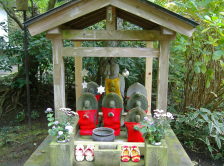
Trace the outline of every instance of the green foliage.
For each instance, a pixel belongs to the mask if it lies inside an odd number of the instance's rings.
[[[40,117],[40,113],[38,111],[34,110],[31,112],[31,118],[35,120],[39,118]]]
[[[19,111],[15,118],[16,123],[17,122],[21,122],[25,120],[25,112],[23,111],[20,112]]]
[[[168,128],[169,124],[173,118],[173,115],[169,112],[166,113],[162,110],[157,110],[159,109],[155,110],[154,111],[154,117],[152,118],[145,117],[143,121],[139,124],[141,125],[137,125],[134,127],[135,129],[140,131],[148,142],[148,143],[153,144],[157,143],[155,142],[159,142],[165,137],[166,129]]]
[[[69,117],[67,118],[63,122],[55,121],[55,120],[53,112],[51,108],[49,108],[44,112],[47,113],[48,127],[52,127],[48,130],[48,133],[52,136],[56,136],[58,141],[64,141],[68,140],[73,131],[73,127],[71,126],[71,122],[73,115],[72,117],[73,112],[68,108],[64,108],[60,109],[60,111],[64,111],[70,114],[65,114]]]
[[[178,115],[176,120],[174,124],[173,123],[174,130],[175,132],[185,145],[185,146],[193,151],[199,151],[203,152],[209,151],[214,159],[218,159],[224,156],[223,146],[224,140],[224,112],[211,112],[210,110],[203,108],[198,109],[194,109],[190,108],[189,110],[192,111],[187,114],[183,115]]]

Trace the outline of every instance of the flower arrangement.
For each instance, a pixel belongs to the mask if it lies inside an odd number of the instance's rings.
[[[155,109],[157,110],[154,110],[154,117],[152,118],[144,117],[144,120],[139,124],[141,125],[137,125],[134,127],[135,129],[140,131],[143,135],[143,136],[148,143],[156,145],[160,145],[161,143],[160,141],[164,138],[165,134],[165,130],[167,126],[169,126],[170,121],[173,119],[174,119],[172,114],[169,112],[166,113],[164,110]]]
[[[49,123],[48,122],[48,127],[51,127],[48,131],[49,134],[57,137],[57,141],[60,142],[65,142],[69,141],[70,134],[74,133],[73,132],[73,126],[71,125],[71,121],[73,117],[77,115],[78,114],[74,112],[69,108],[61,108],[60,111],[63,111],[67,116],[67,120],[63,122],[56,121],[54,117],[53,110],[50,108],[46,108],[48,109],[44,112],[47,114],[47,119]]]

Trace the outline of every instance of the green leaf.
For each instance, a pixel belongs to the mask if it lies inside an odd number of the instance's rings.
[[[215,137],[215,138],[218,148],[221,149],[221,142],[218,136]]]
[[[211,122],[210,121],[208,125],[209,127],[209,132],[211,135],[213,128],[213,123]]]
[[[206,83],[206,88],[209,88],[210,86],[210,80],[207,80]]]
[[[216,51],[215,51],[212,57],[213,60],[218,60],[224,55],[224,51],[220,50]]]
[[[206,139],[206,143],[209,147],[210,144],[210,142],[207,136]]]
[[[202,33],[203,33],[207,32],[210,28],[211,27],[207,28],[203,30],[202,29]]]
[[[199,66],[195,66],[194,69],[194,70],[196,73],[200,73],[201,71]]]
[[[204,64],[200,66],[202,67],[200,69],[203,74],[205,74],[207,70],[206,65]]]
[[[211,20],[210,16],[206,15],[205,14],[204,18],[209,21],[211,21]]]

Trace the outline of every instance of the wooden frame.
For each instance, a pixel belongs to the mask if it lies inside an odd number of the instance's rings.
[[[174,34],[162,34],[160,31],[156,30],[126,30],[128,31],[122,30],[62,30],[62,38],[64,39],[78,41],[105,41],[109,40],[120,41],[151,41],[164,40],[168,40],[174,36]]]
[[[87,57],[157,57],[155,58],[159,57],[159,51],[158,49],[150,48],[130,48],[124,47],[126,48],[112,47],[71,47],[65,47],[67,48],[62,48],[62,50],[63,56],[74,57],[78,56]]]

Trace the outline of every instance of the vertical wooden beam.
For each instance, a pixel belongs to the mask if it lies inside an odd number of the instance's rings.
[[[106,21],[106,29],[109,30],[116,30],[117,28],[117,21],[116,12],[116,8],[112,6],[108,6],[107,8]]]
[[[65,84],[64,67],[64,63],[62,53],[63,43],[62,39],[60,35],[54,35],[50,38],[52,42],[53,54],[53,74],[54,92],[54,100],[55,114],[55,118],[60,121],[61,120],[63,120],[65,115],[63,112],[59,111],[60,108],[64,108],[66,104],[65,99]]]
[[[82,75],[82,57],[78,56],[76,57],[75,58],[75,82],[76,98],[76,107],[77,105],[78,99],[81,95],[82,91],[82,84],[83,80]],[[74,47],[81,47],[81,42],[74,42]]]
[[[159,61],[158,78],[158,84],[157,101],[157,107],[158,109],[162,109],[165,111],[167,111],[167,106],[168,88],[168,83],[169,65],[170,43],[169,39],[164,41],[160,41],[160,52]]]
[[[117,30],[117,21],[116,12],[116,8],[112,6],[108,6],[107,8],[106,19],[106,30],[112,31]],[[117,46],[117,42],[115,41],[107,41],[106,44],[107,47],[113,47]]]
[[[151,57],[147,57],[146,59],[146,63],[145,78],[145,85],[147,92],[147,94],[148,106],[149,104],[148,109],[148,113],[146,114],[151,115],[151,105],[152,101],[151,103],[152,93],[152,78],[153,62],[153,58]],[[147,48],[153,48],[153,42],[147,42],[146,45]]]

